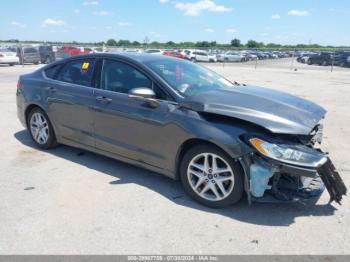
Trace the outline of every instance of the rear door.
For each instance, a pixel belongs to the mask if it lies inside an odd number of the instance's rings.
[[[55,68],[49,68],[53,71],[46,71],[47,80],[44,87],[47,96],[48,106],[48,113],[57,130],[58,135],[65,139],[82,144],[94,147],[93,128],[93,115],[91,109],[95,102],[94,91],[92,84],[96,62],[95,59],[88,58],[86,59],[79,59],[68,62],[55,72]]]
[[[165,95],[157,86],[146,74],[135,67],[122,61],[105,59],[103,65],[99,88],[95,92],[95,115],[94,126],[96,145],[98,149],[155,166],[161,167],[164,163],[164,146],[168,140],[165,123],[169,110]],[[128,97],[128,93],[132,88],[145,87],[153,89],[157,95],[159,103],[158,107],[154,108],[150,107],[145,100],[132,98]]]

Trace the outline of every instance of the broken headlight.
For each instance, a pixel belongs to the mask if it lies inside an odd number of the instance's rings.
[[[317,168],[325,163],[328,159],[323,154],[313,149],[302,145],[286,144],[274,143],[265,141],[259,138],[250,138],[249,141],[252,146],[262,155],[275,160],[282,162],[305,167]]]

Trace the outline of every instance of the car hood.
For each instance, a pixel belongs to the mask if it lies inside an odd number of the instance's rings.
[[[198,94],[186,97],[183,104],[187,107],[199,112],[207,112],[237,118],[256,124],[265,128],[274,133],[289,134],[308,135],[324,116],[326,112],[323,108],[312,102],[286,93],[265,88],[241,85],[233,88],[225,89],[219,89]]]

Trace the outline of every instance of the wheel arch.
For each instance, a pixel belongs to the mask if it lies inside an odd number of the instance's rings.
[[[209,140],[204,139],[200,138],[192,138],[183,142],[179,148],[177,154],[176,153],[175,168],[175,179],[179,181],[180,175],[180,168],[181,162],[186,152],[195,146],[202,145],[209,145],[213,146],[227,154],[228,156],[233,157],[234,157],[224,146],[220,145],[217,144]],[[244,172],[244,170],[240,162],[238,162],[240,167]]]
[[[29,104],[26,108],[24,112],[25,121],[27,128],[29,127],[28,118],[29,113],[35,108],[38,108],[44,111],[46,115],[46,110],[44,108],[37,104]]]

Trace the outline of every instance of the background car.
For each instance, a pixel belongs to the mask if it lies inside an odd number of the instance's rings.
[[[11,66],[16,65],[14,64],[19,64],[19,57],[18,57],[16,52],[14,52],[7,48],[0,48],[0,64],[7,64]]]
[[[91,50],[84,50],[84,48],[81,48],[68,45],[64,45],[63,47],[59,48],[58,49],[56,55],[56,60],[64,59],[73,56],[87,54],[91,52]]]
[[[185,51],[186,55],[186,58],[194,62],[210,62],[210,58],[207,52],[202,50],[187,50]]]
[[[331,65],[333,62],[334,57],[333,53],[329,52],[320,52],[322,53],[315,54],[310,56],[307,62],[307,64],[312,65],[312,64],[325,65],[323,66]]]
[[[41,63],[49,64],[50,63],[55,61],[55,54],[53,50],[52,46],[44,45],[40,45],[39,47],[38,45],[38,49],[40,56]]]
[[[217,55],[214,53],[210,53],[208,54],[209,60],[209,62],[217,62]]]
[[[334,55],[334,65],[337,65],[343,67],[349,67],[350,65],[349,61],[348,61],[350,58],[350,52],[348,51],[341,51],[343,52],[339,52]]]
[[[228,51],[228,52],[217,55],[217,60],[221,62],[242,62],[246,61],[246,57],[241,53],[234,51]]]
[[[32,46],[23,46],[17,48],[17,54],[19,58],[21,64],[29,63],[38,64],[42,61],[41,60],[40,54],[38,49]]]
[[[168,56],[174,57],[182,59],[183,59],[187,58],[182,54],[178,52],[174,51],[165,51],[164,50],[163,55]]]
[[[163,54],[163,51],[159,49],[148,49],[144,51],[146,52],[144,53],[153,54]]]

